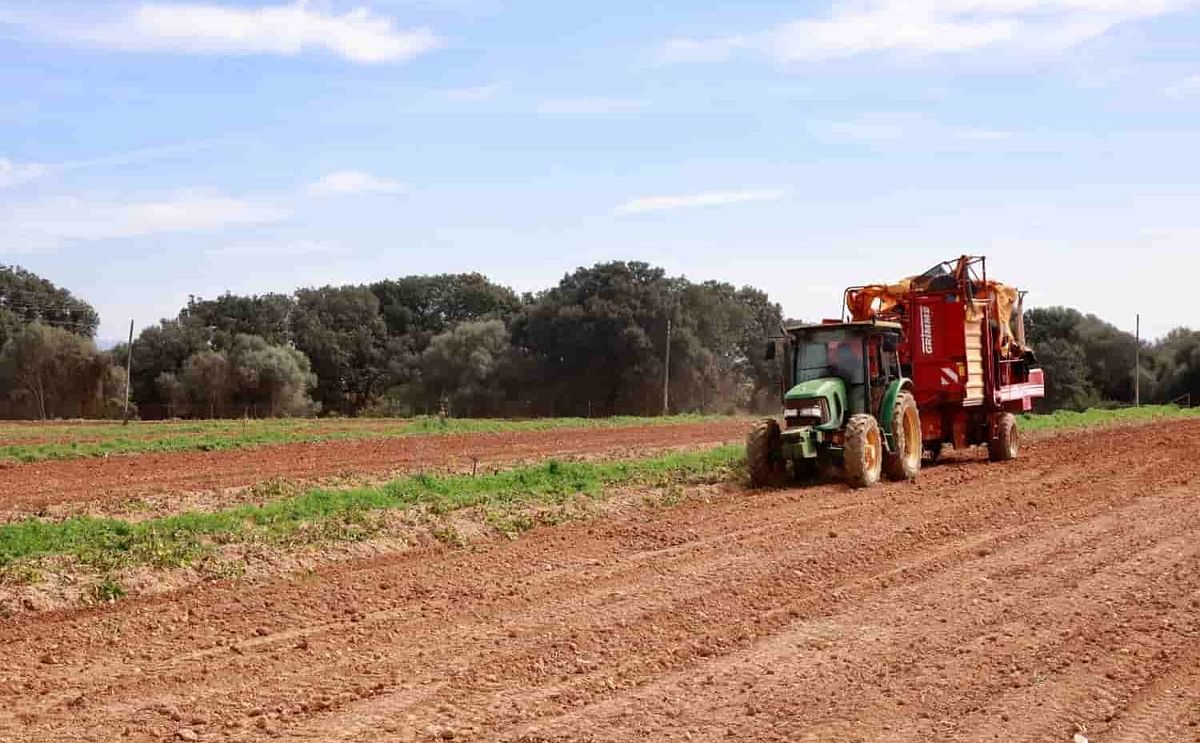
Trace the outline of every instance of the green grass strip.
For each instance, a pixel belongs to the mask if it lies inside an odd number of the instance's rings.
[[[1063,410],[1048,414],[1020,415],[1019,425],[1023,430],[1030,431],[1073,429],[1125,423],[1146,423],[1164,419],[1200,417],[1200,408],[1181,408],[1174,406],[1144,406],[1136,408],[1102,409],[1091,409],[1080,412]]]
[[[99,440],[69,441],[0,445],[0,459],[24,463],[115,455],[201,451],[216,451],[272,445],[431,435],[609,428],[626,426],[675,425],[736,419],[727,416],[675,415],[662,417],[556,418],[520,420],[416,418],[412,419],[298,420],[215,421],[200,423],[134,423],[127,426],[99,426],[95,425],[11,426],[0,428],[0,436],[31,437],[43,435],[63,439],[78,436],[94,437]],[[335,427],[340,430],[320,430]]]
[[[656,482],[666,484],[725,476],[744,459],[740,444],[705,451],[674,453],[652,458],[609,462],[550,462],[479,476],[412,475],[380,486],[349,489],[313,489],[259,505],[247,505],[211,512],[191,512],[139,522],[84,516],[53,522],[32,519],[0,526],[0,568],[24,559],[64,554],[104,569],[139,564],[182,566],[209,552],[213,544],[252,541],[286,541],[300,530],[322,525],[333,538],[356,538],[366,515],[379,511],[423,506],[439,514],[470,507],[560,503],[577,494],[599,497],[604,488],[625,484]]]

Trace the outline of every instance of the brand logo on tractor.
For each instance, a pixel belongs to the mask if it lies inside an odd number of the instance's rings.
[[[928,355],[932,355],[933,351],[932,325],[930,308],[926,305],[920,306],[920,334],[923,354]]]

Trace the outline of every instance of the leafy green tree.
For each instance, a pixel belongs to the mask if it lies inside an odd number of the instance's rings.
[[[427,404],[445,401],[451,414],[461,416],[478,416],[495,414],[504,397],[502,385],[511,353],[509,332],[500,319],[459,324],[453,329],[434,337],[420,357],[420,384]]]
[[[258,413],[273,416],[300,416],[314,413],[317,407],[308,395],[308,390],[316,385],[316,376],[312,373],[309,359],[295,348],[271,344],[259,336],[238,334],[226,354],[231,368],[232,398],[241,406],[252,406]]]
[[[463,322],[491,319],[509,320],[520,308],[520,301],[510,288],[493,283],[480,273],[409,276],[373,283],[370,288],[379,300],[382,314],[389,334],[393,336],[415,335],[419,337],[421,348],[430,337],[444,332]]]
[[[1200,404],[1200,333],[1186,328],[1177,328],[1155,343],[1148,353],[1149,368],[1145,371],[1143,378],[1150,377],[1150,384],[1143,383],[1143,389],[1151,388],[1154,399],[1161,402],[1173,401],[1189,395],[1193,404]]]
[[[171,398],[159,383],[161,376],[167,373],[177,378],[181,375],[184,364],[194,354],[212,348],[210,334],[205,328],[172,319],[162,321],[157,325],[144,328],[135,340],[131,374],[131,393],[143,414],[152,417],[183,414],[180,409],[181,398]],[[128,349],[124,343],[112,349],[113,358],[124,359]]]
[[[204,350],[191,355],[183,364],[180,380],[188,399],[192,404],[194,410],[202,411],[210,418],[215,418],[225,413],[232,394],[233,382],[231,365],[223,352]]]
[[[78,299],[68,291],[37,275],[19,267],[0,265],[0,347],[14,334],[24,326],[35,322],[63,329],[84,337],[93,338],[99,323],[99,316],[91,305]]]
[[[167,418],[185,417],[190,411],[190,406],[186,388],[176,373],[169,371],[162,371],[155,380],[155,386],[159,399],[165,402]]]
[[[1046,376],[1046,396],[1040,405],[1043,409],[1053,410],[1060,409],[1083,410],[1100,403],[1100,395],[1090,379],[1086,355],[1080,346],[1065,338],[1050,338],[1038,344],[1036,352]]]
[[[1076,310],[1062,307],[1030,309],[1025,316],[1027,339],[1047,371],[1048,386],[1054,386],[1050,365],[1066,363],[1068,373],[1074,374],[1081,359],[1087,384],[1082,386],[1073,377],[1061,381],[1071,393],[1061,396],[1048,394],[1046,407],[1055,407],[1058,400],[1073,401],[1069,406],[1076,406],[1085,400],[1096,401],[1102,400],[1133,402],[1133,379],[1137,342],[1134,336],[1092,315],[1085,315]],[[1052,340],[1071,345],[1075,350],[1069,354],[1062,345],[1046,346]]]
[[[387,328],[380,313],[378,298],[366,286],[346,286],[303,289],[296,292],[297,305],[293,313],[292,326],[295,346],[309,358],[317,379],[315,397],[325,411],[355,415],[371,403],[387,385],[392,349],[388,342]]]
[[[732,410],[750,405],[760,390],[770,389],[773,407],[777,407],[778,371],[762,357],[767,338],[779,333],[781,310],[759,291],[718,282],[695,284],[683,278],[668,278],[662,270],[643,263],[614,262],[580,269],[564,278],[557,287],[533,297],[512,328],[515,342],[523,359],[529,364],[533,382],[527,386],[543,392],[537,409],[562,414],[656,413],[662,410],[662,387],[669,328],[670,348],[669,395],[671,411]]]
[[[276,345],[288,343],[291,339],[290,316],[296,301],[287,295],[273,294],[242,296],[226,293],[212,300],[190,297],[187,306],[180,311],[179,322],[192,328],[208,330],[211,346],[221,349],[229,346],[237,335],[254,335],[263,338],[267,343]]]
[[[652,413],[661,407],[662,361],[674,296],[663,271],[640,262],[613,262],[579,269],[563,278],[559,285],[534,297],[534,301],[514,323],[513,335],[521,351],[532,359],[535,378],[530,382],[539,392],[538,407],[544,412],[580,415],[585,414]]]
[[[110,411],[113,398],[124,395],[124,372],[113,369],[107,355],[99,353],[90,339],[69,331],[35,322],[22,327],[8,339],[0,353],[0,395],[5,400],[6,415],[42,419],[68,417],[91,417],[103,415]]]

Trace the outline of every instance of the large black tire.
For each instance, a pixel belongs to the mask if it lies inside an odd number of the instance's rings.
[[[884,456],[883,471],[887,478],[894,481],[909,481],[915,479],[920,471],[923,448],[921,425],[917,405],[911,393],[902,390],[897,396],[892,411],[891,430],[893,445],[893,450]]]
[[[756,424],[747,437],[746,459],[751,486],[756,488],[769,486],[778,482],[786,469],[782,457],[780,427],[774,419],[767,419]]]
[[[1019,453],[1019,433],[1017,421],[1014,415],[1010,413],[1003,413],[996,422],[993,436],[989,441],[988,448],[990,460],[994,462],[1010,461],[1016,459]]]
[[[859,414],[851,417],[845,431],[844,466],[846,481],[851,487],[858,488],[868,487],[877,483],[880,477],[884,452],[883,439],[878,423],[872,415]]]

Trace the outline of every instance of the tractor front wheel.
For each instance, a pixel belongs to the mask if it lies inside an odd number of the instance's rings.
[[[996,422],[993,435],[988,444],[989,459],[994,462],[1010,461],[1017,458],[1019,451],[1019,433],[1017,421],[1014,415],[1010,413],[1003,413]]]
[[[763,487],[776,483],[785,469],[781,449],[781,435],[778,423],[771,418],[757,423],[747,437],[746,459],[751,487]]]
[[[896,398],[893,408],[891,422],[893,450],[884,456],[884,472],[889,480],[900,481],[915,479],[920,469],[923,452],[922,432],[918,409],[914,398],[910,392],[900,392]]]
[[[872,415],[859,414],[851,417],[845,431],[844,460],[844,468],[847,483],[854,488],[862,488],[871,486],[877,483],[880,477],[884,451],[882,435],[877,421]]]

